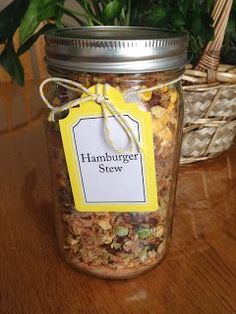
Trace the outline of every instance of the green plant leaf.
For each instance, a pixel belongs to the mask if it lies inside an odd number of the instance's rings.
[[[214,0],[206,0],[206,4],[205,2],[202,4],[204,9],[207,11],[205,12],[211,13],[214,3]]]
[[[114,1],[109,2],[104,9],[102,15],[102,21],[106,24],[110,23],[111,22],[117,17],[120,15],[122,7],[121,3],[117,0],[112,0]]]
[[[27,38],[33,33],[39,24],[40,23],[38,20],[38,15],[39,1],[35,0],[32,0],[29,5],[28,9],[25,14],[20,25],[20,33],[19,31],[20,39],[20,43],[24,43]]]
[[[236,20],[232,19],[230,19],[227,26],[226,33],[228,35],[232,37],[234,41],[235,39],[236,41]]]
[[[191,20],[191,27],[190,25],[192,33],[195,35],[201,34],[202,27],[202,23],[201,18],[200,20],[198,16],[193,16]]]
[[[5,8],[0,12],[0,43],[3,43],[8,39],[12,37],[19,25],[21,20],[27,9],[28,5],[28,0],[16,0],[12,2]]]
[[[60,6],[57,4],[59,4],[62,6],[64,4],[65,0],[56,0],[58,1],[52,0],[46,0],[50,2],[46,3],[42,8],[41,6],[37,17],[38,21],[41,21],[46,20],[52,18],[52,19],[56,18],[57,19],[62,17],[63,13]]]
[[[19,48],[17,52],[17,56],[19,56],[25,53],[37,40],[40,36],[41,35],[47,31],[56,27],[54,24],[47,24],[43,26],[38,32],[34,34],[23,43]]]
[[[0,56],[0,63],[5,70],[19,85],[23,86],[24,84],[24,70],[22,65],[14,49],[12,38],[10,38],[5,48]]]
[[[24,16],[20,25],[20,42],[21,44],[25,42],[29,36],[33,34],[36,28],[37,28],[41,21],[47,20],[51,18],[53,19],[57,19],[62,16],[62,12],[57,4],[59,3],[62,4],[64,3],[64,0],[56,0],[58,1],[52,0],[31,0],[30,4]]]
[[[172,25],[177,29],[181,29],[185,24],[185,18],[183,14],[179,11],[177,10],[173,10],[175,11],[171,14],[172,18],[171,17]]]
[[[177,4],[177,8],[179,12],[180,12],[185,16],[186,16],[190,6],[191,5],[189,1],[183,0],[179,0]]]
[[[0,12],[0,43],[4,43],[5,41],[8,37],[9,29],[9,25],[11,28],[12,24],[12,13],[17,3],[18,2],[14,1],[5,8],[5,9]],[[11,34],[11,31],[10,32]]]
[[[131,8],[130,21],[130,25],[136,25],[140,26],[143,25],[143,26],[147,25],[145,22],[145,21],[147,14],[147,10],[149,10],[149,5],[148,5],[150,1],[147,2],[142,0],[131,0]]]
[[[166,22],[168,14],[168,10],[166,6],[164,5],[156,5],[156,6],[152,8],[151,12],[149,13],[147,17],[147,21],[148,25],[153,26],[164,27],[166,26]]]
[[[56,1],[52,2],[51,0],[48,4],[47,2],[44,7],[38,11],[37,18],[38,21],[43,21],[55,16],[56,16],[56,12],[57,6],[55,4]]]

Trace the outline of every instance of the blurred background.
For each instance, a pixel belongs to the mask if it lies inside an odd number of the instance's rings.
[[[20,57],[23,66],[25,71],[25,79],[26,81],[34,79],[44,79],[47,75],[46,66],[44,62],[44,41],[42,35],[29,50]],[[5,82],[11,82],[12,78],[5,72],[1,66],[0,69],[0,81]],[[72,9],[76,7],[78,10],[78,4],[73,0],[67,0],[65,3],[67,7],[69,7]],[[12,0],[0,0],[0,11],[12,2]],[[72,26],[77,24],[69,17],[65,16],[63,19],[67,22],[68,21]],[[18,30],[14,37],[14,42],[17,48],[19,40]],[[3,45],[0,44],[0,54],[3,49]]]
[[[43,38],[40,38],[30,49],[30,50],[21,56],[21,60],[25,70],[25,79],[27,80],[38,79],[46,77],[46,68],[43,60],[44,50]],[[11,81],[11,77],[0,67],[0,81],[10,82]],[[9,0],[1,0],[0,3],[0,11],[5,7],[13,1]],[[18,40],[18,32],[15,36],[14,41],[17,46]],[[0,53],[2,50],[4,45],[0,45]]]
[[[50,27],[62,27],[84,25],[123,25],[146,26],[171,29],[177,31],[185,31],[189,36],[189,43],[188,58],[190,63],[195,65],[201,55],[206,44],[214,38],[214,25],[212,16],[213,8],[216,2],[220,13],[222,8],[227,6],[230,2],[232,6],[228,24],[225,32],[223,45],[221,51],[221,63],[235,64],[236,55],[235,50],[230,51],[231,48],[235,49],[236,35],[236,0],[199,0],[195,1],[185,0],[103,0],[99,1],[69,0],[33,0],[29,2],[28,0],[0,0],[0,9],[1,14],[0,19],[0,53],[1,57],[0,64],[0,81],[11,81],[10,76],[22,86],[24,80],[41,79],[46,76],[46,68],[44,62],[44,47],[42,35],[39,39],[37,33],[42,33]],[[11,47],[11,37],[14,33],[14,40],[13,44],[14,52],[10,49],[5,53],[4,58],[1,54],[9,43]],[[5,13],[1,11],[9,5],[11,4]],[[215,14],[217,20],[220,14]],[[18,56],[23,66],[19,64]],[[1,67],[5,68],[5,72]],[[20,47],[21,53],[18,50]],[[32,40],[31,44],[28,43]]]
[[[14,117],[22,116],[21,125],[32,119],[27,117],[35,117],[30,107],[33,102],[38,103],[38,83],[48,76],[44,59],[44,40],[42,34],[50,29],[77,26],[113,25],[118,26],[144,26],[170,29],[179,32],[184,32],[189,36],[188,59],[189,63],[186,67],[183,79],[185,103],[184,135],[182,150],[182,155],[191,158],[185,162],[191,162],[205,159],[229,148],[236,133],[236,92],[235,88],[236,76],[236,0],[94,0],[0,0],[0,81],[6,84],[0,84],[0,114],[0,131],[11,130],[19,125],[18,120],[14,122]],[[204,90],[197,90],[199,84],[204,84]],[[40,109],[40,105],[36,109],[36,114]],[[6,86],[10,91],[6,93]],[[192,145],[194,140],[197,145]]]

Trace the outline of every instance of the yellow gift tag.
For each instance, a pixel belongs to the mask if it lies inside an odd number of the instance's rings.
[[[133,144],[132,151],[127,151],[129,139],[124,129],[115,116],[108,111],[104,114],[101,105],[92,100],[86,101],[80,104],[80,107],[70,109],[67,117],[59,121],[64,150],[76,209],[83,212],[133,212],[154,211],[158,209],[153,140],[151,117],[151,113],[140,110],[136,103],[126,103],[121,92],[118,89],[108,86],[106,96],[109,101],[126,122],[129,128],[136,137],[140,144],[141,150]],[[90,93],[103,95],[103,85],[99,84],[88,89]],[[115,151],[113,146],[107,141],[105,133],[109,129],[109,139],[119,147],[119,153]],[[86,98],[88,94],[84,93],[80,98]],[[105,117],[107,123],[105,132],[104,129]]]

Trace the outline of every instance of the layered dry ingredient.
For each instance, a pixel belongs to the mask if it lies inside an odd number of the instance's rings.
[[[170,80],[174,78],[172,73],[153,74],[139,74],[127,75],[103,74],[95,75],[83,74],[75,76],[70,75],[70,79],[78,81],[88,88],[97,83],[107,83],[121,91],[128,102],[135,102],[141,110],[150,111],[152,115],[152,120],[155,160],[159,205],[159,209],[153,212],[133,213],[104,212],[100,213],[82,213],[75,209],[59,128],[58,122],[51,122],[50,127],[52,168],[53,178],[53,187],[55,191],[57,232],[59,236],[60,248],[67,261],[78,268],[103,277],[112,278],[127,278],[137,275],[159,263],[165,253],[170,238],[177,169],[179,156],[181,116],[182,116],[178,83],[152,90],[140,91],[154,86],[162,81]],[[50,88],[51,98],[55,106],[60,105],[78,96],[78,94],[67,90],[62,87],[57,87],[56,89]]]

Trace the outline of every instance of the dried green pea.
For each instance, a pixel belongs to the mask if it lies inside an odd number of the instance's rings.
[[[119,226],[115,229],[117,230],[115,231],[117,236],[119,237],[123,237],[128,235],[129,231],[129,229],[127,227],[123,226]]]
[[[138,237],[141,239],[145,239],[149,237],[150,237],[151,233],[151,230],[148,228],[139,228],[137,231]]]

